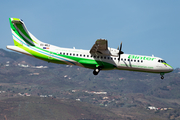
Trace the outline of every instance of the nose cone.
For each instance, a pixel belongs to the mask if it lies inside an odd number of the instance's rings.
[[[168,64],[167,64],[169,72],[172,72],[174,70],[173,67],[172,67]]]
[[[174,70],[171,66],[169,69],[170,69],[170,73],[171,72]]]

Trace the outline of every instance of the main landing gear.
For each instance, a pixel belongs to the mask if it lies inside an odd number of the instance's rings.
[[[95,68],[93,72],[94,75],[98,75],[99,71],[100,73],[101,67],[99,66]]]
[[[164,73],[160,73],[161,77],[161,79],[164,79]]]

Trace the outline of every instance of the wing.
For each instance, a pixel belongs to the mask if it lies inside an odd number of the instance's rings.
[[[97,39],[95,43],[91,49],[90,52],[92,54],[96,54],[107,55],[111,55],[108,49],[108,41],[104,39]]]

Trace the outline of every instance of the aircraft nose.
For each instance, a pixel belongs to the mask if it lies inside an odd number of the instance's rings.
[[[174,70],[173,67],[172,68],[169,64],[165,64],[166,68],[166,69],[168,72],[172,72]]]
[[[173,71],[174,70],[171,66],[170,69],[170,71]]]
[[[168,66],[170,72],[172,72],[174,69],[170,66]]]

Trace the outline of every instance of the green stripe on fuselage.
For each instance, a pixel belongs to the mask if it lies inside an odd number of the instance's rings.
[[[98,61],[100,60],[95,60],[84,58],[72,56],[58,54],[54,52],[51,52],[53,58],[51,60],[47,59],[50,57],[47,55],[46,55],[47,57],[46,58],[47,60],[45,61],[49,61],[55,63],[64,64],[68,64],[62,61],[64,60],[60,60],[53,57],[54,56],[56,55],[57,56],[69,59],[77,62],[81,64],[85,67],[88,68],[93,69],[97,66],[96,65],[104,66],[103,69],[108,69],[106,70],[110,69],[114,69],[115,67],[114,65],[106,62]],[[43,52],[45,52],[49,54],[50,52],[51,51],[40,48],[36,46],[33,47]],[[38,55],[35,54],[37,53],[33,53],[31,52],[32,55],[37,57],[41,57]],[[68,61],[66,62],[72,62],[70,61],[66,60]]]
[[[73,60],[83,65],[84,67],[93,69],[96,68],[97,65],[102,66],[102,69],[108,69],[106,70],[110,69],[114,69],[116,67],[114,65],[109,63],[97,60],[90,59],[78,57],[63,55],[58,55],[72,60]]]

